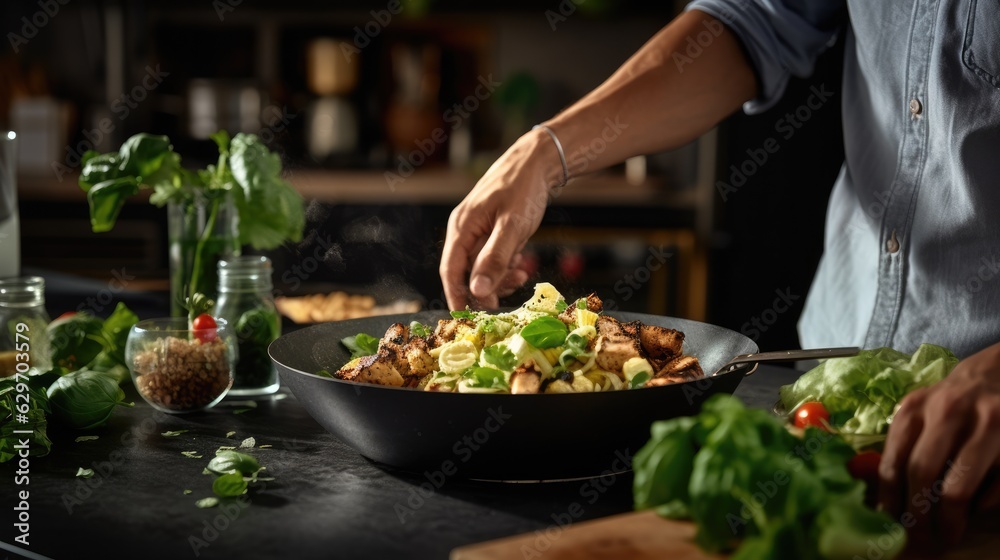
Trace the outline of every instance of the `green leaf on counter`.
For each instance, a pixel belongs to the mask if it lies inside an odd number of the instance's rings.
[[[250,476],[259,471],[261,467],[255,458],[246,454],[234,451],[220,451],[208,464],[207,469],[216,474],[239,473],[245,476]]]
[[[213,483],[213,492],[220,497],[233,497],[238,496],[246,492],[248,484],[240,473],[229,473],[219,476]]]
[[[203,458],[203,455],[200,454],[196,451],[183,451],[180,453],[186,457],[196,459]]]
[[[117,406],[133,406],[133,403],[124,403],[125,395],[117,380],[102,372],[82,369],[60,377],[49,388],[47,393],[53,416],[60,422],[74,429],[91,429],[104,424]]]
[[[184,429],[182,430],[178,430],[162,432],[160,436],[167,437],[175,437],[183,434],[188,432],[189,430]]]
[[[91,469],[87,469],[80,467],[75,475],[76,477],[85,478],[90,478],[94,476],[95,472]]]
[[[75,440],[76,443],[91,441],[100,439],[99,438],[99,436],[78,436]]]
[[[209,497],[198,500],[194,504],[199,508],[209,508],[216,507],[219,503],[219,499],[215,497]]]

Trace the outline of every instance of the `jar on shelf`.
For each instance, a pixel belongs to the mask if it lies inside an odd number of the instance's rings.
[[[45,309],[44,288],[44,279],[38,276],[9,278],[0,280],[0,350],[0,376],[5,377],[16,373],[27,374],[29,369],[35,368],[43,372],[51,367],[51,353],[50,344],[46,329],[49,322],[49,317]]]
[[[247,255],[225,258],[219,261],[218,268],[219,284],[215,315],[227,321],[236,338],[238,360],[235,367],[233,385],[228,396],[254,396],[275,393],[280,385],[278,374],[267,352],[268,346],[280,335],[281,325],[272,292],[272,267],[268,257]]]

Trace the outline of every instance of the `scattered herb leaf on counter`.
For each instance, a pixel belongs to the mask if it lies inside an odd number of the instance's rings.
[[[169,431],[163,432],[162,431],[161,436],[166,437],[175,437],[183,434],[188,432],[190,430],[183,429],[181,430]]]
[[[86,478],[90,478],[94,476],[95,472],[91,469],[87,469],[80,467],[75,475],[77,477]]]
[[[235,450],[238,448],[234,446],[221,446],[216,450],[216,454],[217,454],[221,451],[230,450]]]
[[[193,493],[193,490],[187,489],[183,490],[183,492],[184,495],[188,495]]]
[[[269,444],[262,444],[264,445],[259,445],[258,448],[261,449],[273,448],[273,445]]]
[[[239,473],[245,476],[250,476],[259,471],[261,467],[255,458],[246,454],[234,451],[227,450],[218,453],[208,464],[207,470],[219,475],[231,473]]]
[[[356,335],[342,339],[341,342],[351,353],[351,358],[357,358],[377,354],[379,339],[364,333],[359,333]]]
[[[219,503],[219,499],[215,497],[209,497],[198,500],[194,504],[199,508],[209,508],[216,507]]]
[[[225,437],[228,438],[229,438],[233,436],[238,432],[235,431],[228,431]]]
[[[248,437],[242,441],[239,447],[242,448],[252,448],[256,446],[256,441],[254,437]]]
[[[133,406],[134,403],[124,403],[125,396],[116,379],[103,372],[82,369],[62,376],[50,386],[47,393],[52,413],[61,423],[76,429],[90,429],[104,424],[117,406]]]
[[[213,492],[220,497],[233,497],[238,496],[246,492],[248,484],[244,477],[238,473],[230,473],[219,476],[213,483]]]
[[[199,458],[203,458],[203,455],[197,453],[199,452],[196,451],[182,451],[181,454],[185,456],[185,457],[197,459]]]
[[[878,434],[885,433],[897,406],[904,396],[915,389],[928,386],[944,379],[958,363],[958,358],[945,348],[930,344],[922,344],[913,355],[908,355],[889,348],[864,350],[854,357],[828,359],[800,377],[794,384],[780,387],[781,403],[790,414],[806,401],[821,401],[829,412],[831,424],[842,432],[856,434]]]
[[[90,435],[86,436],[78,436],[75,440],[76,443],[91,441],[98,440],[100,436],[95,436]]]
[[[739,400],[726,394],[709,398],[698,415],[653,423],[651,440],[634,456],[634,497],[636,509],[654,508],[664,517],[692,519],[698,525],[697,544],[712,552],[735,550],[731,560],[783,558],[840,560],[866,556],[870,542],[878,542],[884,559],[895,558],[905,546],[905,531],[892,532],[894,524],[888,516],[863,505],[865,484],[852,478],[846,464],[856,453],[840,436],[810,427],[804,431],[802,440],[789,432],[782,420],[761,409],[747,409]]]

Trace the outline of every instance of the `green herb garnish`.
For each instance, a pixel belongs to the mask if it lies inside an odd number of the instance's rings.
[[[493,366],[503,371],[512,371],[518,365],[518,361],[515,355],[503,344],[495,344],[484,349],[484,361]]]
[[[647,371],[641,371],[631,378],[629,384],[629,388],[632,389],[638,388],[643,386],[651,377],[650,373]]]
[[[409,329],[412,336],[421,337],[426,337],[432,333],[431,327],[424,325],[417,321],[412,321],[409,326]]]
[[[378,350],[379,339],[364,333],[358,333],[357,335],[344,338],[341,342],[351,353],[351,359],[355,358],[368,356],[376,354]]]
[[[94,476],[95,472],[91,469],[87,469],[80,467],[77,472],[75,476],[82,478],[90,478]]]
[[[554,348],[562,345],[565,341],[568,333],[568,329],[565,323],[552,316],[542,316],[528,323],[520,332],[520,336],[533,346],[540,349]]]
[[[455,310],[450,312],[450,315],[455,319],[469,319],[471,320],[475,318],[475,313],[468,309],[464,310]]]
[[[247,482],[241,474],[237,473],[230,473],[219,476],[213,483],[213,492],[220,497],[234,497],[243,494],[247,489]]]
[[[209,498],[204,498],[195,502],[195,505],[199,508],[209,508],[216,507],[219,503],[219,499],[215,497],[207,497]]]

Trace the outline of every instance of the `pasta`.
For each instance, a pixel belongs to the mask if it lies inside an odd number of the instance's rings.
[[[568,303],[550,283],[539,283],[535,288],[533,296],[519,308],[509,313],[454,311],[451,319],[441,321],[433,328],[417,323],[392,325],[368,356],[357,356],[331,376],[345,380],[414,388],[429,391],[469,393],[559,393],[612,391],[680,382],[704,376],[697,359],[682,353],[683,333],[672,329],[635,322],[623,323],[602,313],[604,303],[594,294]],[[355,340],[349,345],[345,339],[345,347],[358,348]]]

